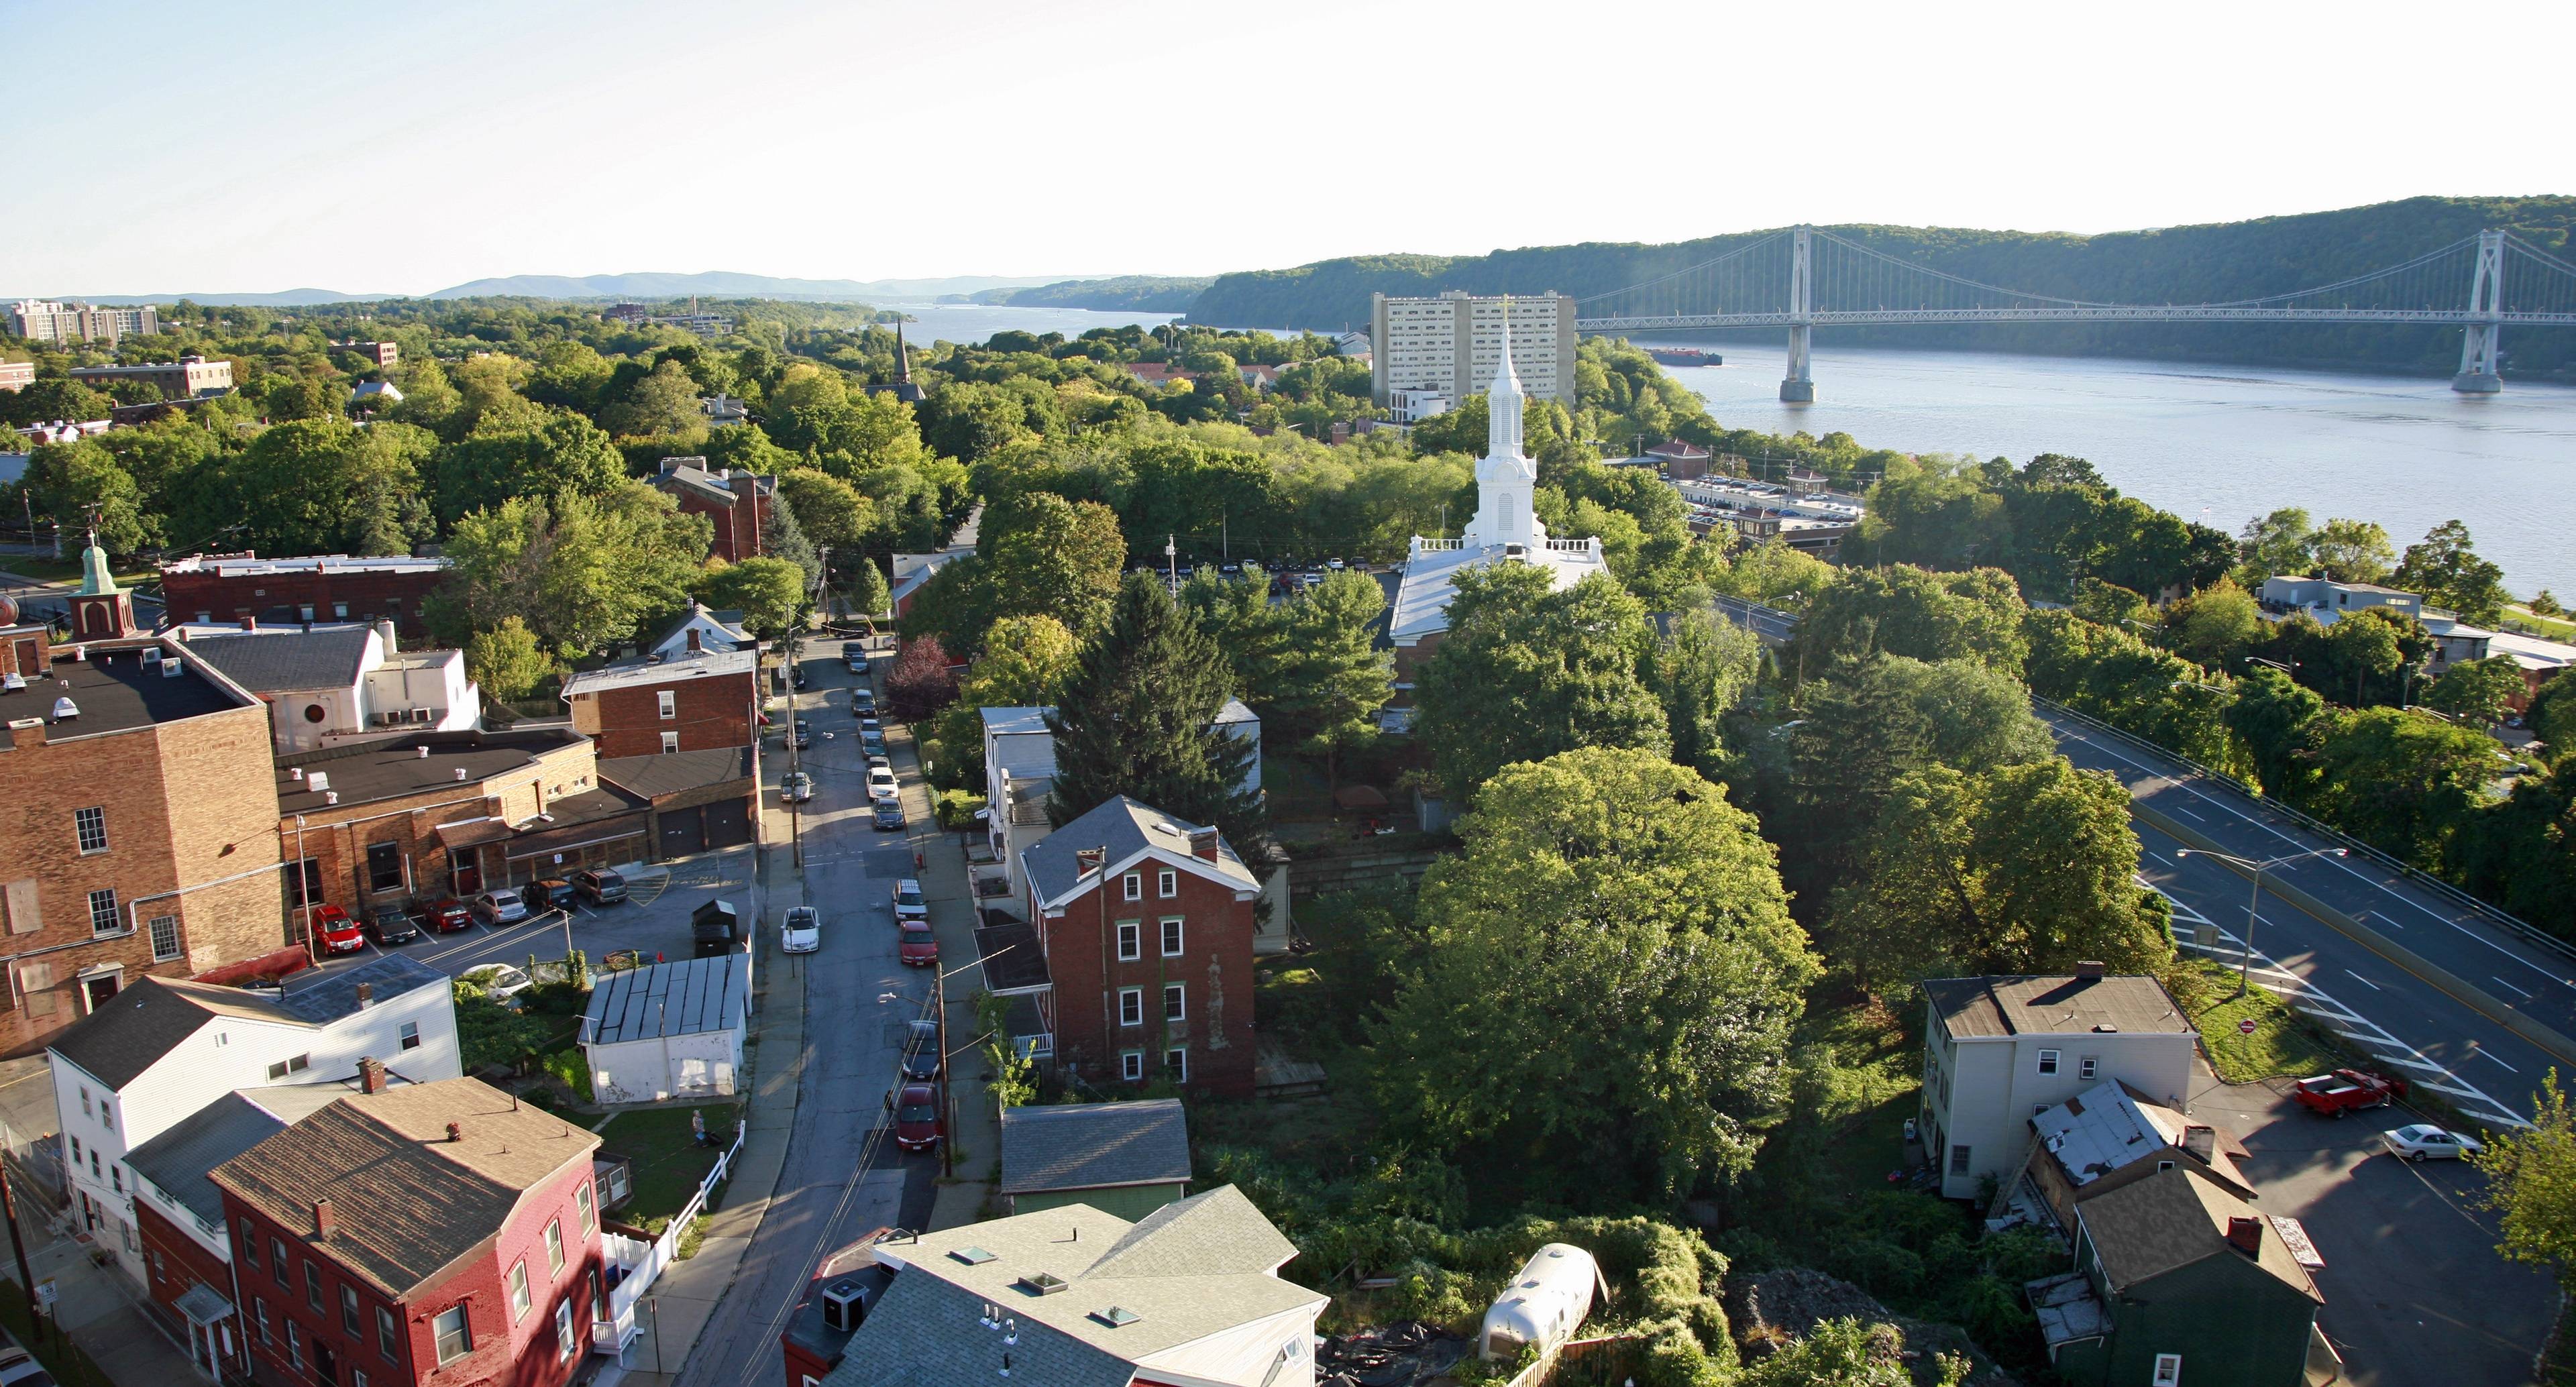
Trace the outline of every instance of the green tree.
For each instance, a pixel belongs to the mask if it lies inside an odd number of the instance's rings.
[[[605,496],[627,480],[625,462],[609,435],[579,415],[557,410],[534,422],[492,431],[480,430],[442,449],[436,465],[436,510],[450,524],[465,515],[515,497]]]
[[[1548,570],[1505,562],[1458,574],[1445,637],[1416,680],[1421,735],[1445,794],[1460,802],[1471,802],[1479,786],[1500,767],[1586,746],[1631,747],[1667,755],[1670,745],[1661,705],[1640,676],[1653,639],[1642,606],[1605,575],[1593,574],[1568,590],[1554,591]]]
[[[1646,666],[1648,682],[1663,705],[1674,760],[1715,778],[1724,752],[1721,723],[1752,686],[1763,661],[1762,645],[1753,634],[1704,605],[1672,614]]]
[[[2376,523],[2346,519],[2331,519],[2311,538],[2310,549],[2317,575],[2338,581],[2376,583],[2387,577],[2397,556],[2386,530]]]
[[[2240,535],[2237,581],[2249,590],[2259,590],[2264,580],[2275,576],[2307,574],[2317,561],[2313,548],[2318,534],[2306,510],[2289,506],[2247,523]]]
[[[145,511],[140,486],[112,453],[94,441],[84,439],[36,445],[30,452],[21,483],[27,503],[60,526],[67,546],[79,541],[94,516],[98,543],[111,554],[129,555],[162,539],[162,517]]]
[[[2576,680],[2567,679],[2562,674],[2543,683],[2526,708],[2525,721],[2527,728],[2545,744],[2549,755],[2554,761],[2565,760],[2576,753]]]
[[[174,518],[188,532],[205,537],[227,532],[239,546],[271,554],[345,553],[402,556],[433,532],[419,472],[435,445],[433,436],[415,426],[381,421],[360,429],[337,419],[305,419],[275,425],[260,432],[241,453],[216,456],[175,489]]]
[[[757,555],[710,571],[703,579],[701,599],[712,608],[743,611],[747,629],[762,639],[780,640],[799,626],[806,609],[806,581],[804,569],[786,559]]]
[[[56,422],[86,422],[109,418],[113,402],[108,396],[80,382],[60,377],[43,377],[15,392],[0,392],[0,421],[15,429]]]
[[[2509,701],[2525,693],[2528,687],[2518,663],[2510,656],[2496,656],[2454,664],[2425,688],[2420,701],[2436,710],[2490,724],[2502,722],[2510,711]]]
[[[1909,1363],[1901,1330],[1891,1324],[1865,1324],[1847,1317],[1815,1323],[1801,1338],[1748,1366],[1737,1380],[1737,1387],[1915,1387],[1917,1380]],[[1974,1363],[1959,1355],[1939,1354],[1931,1365],[1930,1387],[1957,1387],[1969,1379]]]
[[[1254,755],[1250,744],[1213,725],[1231,692],[1226,662],[1211,640],[1182,613],[1159,580],[1134,573],[1120,587],[1104,630],[1087,648],[1047,723],[1055,739],[1056,769],[1048,810],[1059,827],[1120,793],[1195,823],[1216,825],[1249,862],[1256,862],[1267,832],[1258,798],[1242,787]]]
[[[631,638],[643,619],[684,606],[712,539],[707,518],[679,513],[669,498],[643,482],[631,482],[603,496],[517,497],[461,519],[450,532],[445,551],[452,562],[451,574],[431,604],[432,625],[449,644],[461,644],[477,631],[496,629],[507,617],[519,616],[553,655],[577,659]]]
[[[555,662],[542,651],[536,636],[521,617],[512,614],[490,630],[475,633],[464,648],[468,672],[487,696],[506,703],[525,698],[547,677],[555,672]]]
[[[2323,745],[2325,702],[2319,695],[2270,666],[2257,666],[2235,683],[2235,695],[2223,713],[2229,729],[2245,747],[2264,794],[2296,803],[2315,776],[2314,756]]]
[[[873,559],[862,554],[853,556],[839,569],[844,575],[843,594],[851,610],[865,617],[872,618],[887,615],[892,605],[891,591],[883,571]]]
[[[2405,627],[2421,632],[2412,618],[2392,615],[2383,608],[2368,608],[2347,614],[2325,629],[2321,644],[2324,659],[2313,672],[2318,678],[2335,681],[2320,692],[2339,693],[2345,680],[2350,682],[2352,707],[2364,707],[2371,682],[2390,679],[2409,664]]]
[[[2494,740],[2478,731],[2393,707],[2342,713],[2332,718],[2317,756],[2319,779],[2312,810],[2338,827],[2423,870],[2438,872],[2446,864],[2455,839],[2468,827],[2471,816],[2486,803],[2485,787],[2499,769]]]
[[[2211,670],[2235,669],[2244,653],[2257,645],[2266,629],[2259,606],[2252,596],[2230,579],[2225,578],[2171,604],[2164,611],[2165,645],[2183,657]]]
[[[1094,502],[1070,502],[1052,493],[1035,491],[987,507],[980,532],[976,571],[988,588],[991,615],[1049,615],[1082,636],[1097,630],[1106,617],[1124,565],[1125,543],[1113,511]]]
[[[2456,519],[2436,525],[2420,543],[2410,546],[2389,581],[2395,586],[2420,594],[2428,605],[2457,613],[2463,621],[2491,627],[2501,623],[2504,605],[2512,599],[2504,587],[2501,567],[2475,553],[2467,526]]]
[[[806,538],[815,545],[828,546],[846,559],[862,547],[877,524],[874,503],[842,479],[813,468],[801,467],[778,473],[778,494],[788,502]]]
[[[1248,565],[1239,577],[1226,577],[1214,564],[1199,567],[1177,592],[1180,605],[1227,656],[1235,688],[1244,692],[1247,703],[1269,716],[1264,701],[1274,697],[1289,651],[1289,607],[1273,605],[1269,599],[1270,580],[1258,566]]]
[[[705,416],[698,403],[700,391],[694,379],[680,362],[666,358],[629,388],[624,398],[600,410],[601,421],[611,432],[625,436],[666,435],[685,436],[705,431]]]
[[[1420,891],[1421,964],[1370,1031],[1378,1093],[1392,1131],[1421,1148],[1497,1157],[1486,1169],[1556,1199],[1617,1206],[1668,1201],[1706,1176],[1744,1170],[1767,1120],[1787,1098],[1789,1037],[1818,966],[1790,915],[1768,843],[1713,783],[1649,750],[1590,746],[1500,770],[1459,825],[1465,854],[1435,865]],[[1422,1063],[1438,1055],[1476,1055],[1475,1064]]]
[[[1266,683],[1245,686],[1252,706],[1265,718],[1265,734],[1273,728],[1291,744],[1325,760],[1328,782],[1338,789],[1339,757],[1374,740],[1377,714],[1392,695],[1392,656],[1376,647],[1376,632],[1385,608],[1383,588],[1370,576],[1349,570],[1333,574],[1283,606],[1284,652]]]
[[[974,660],[960,688],[961,702],[977,707],[1025,707],[1053,705],[1080,667],[1080,646],[1073,634],[1052,617],[1038,615],[1001,618],[989,629],[982,652]]]
[[[1794,666],[1810,674],[1828,667],[1834,658],[1882,652],[1927,661],[1974,657],[2005,671],[2018,671],[2026,652],[2020,626],[2025,609],[2012,576],[1993,568],[1946,574],[1902,564],[1881,570],[1846,570],[1813,601],[1793,643]]]
[[[2490,1133],[2485,1149],[2472,1160],[2489,1181],[2479,1206],[2500,1216],[2502,1240],[2496,1248],[2506,1259],[2547,1269],[2567,1292],[2576,1293],[2576,1120],[2553,1066],[2535,1097],[2535,1122],[2528,1128]]]

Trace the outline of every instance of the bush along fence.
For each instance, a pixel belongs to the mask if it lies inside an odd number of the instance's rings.
[[[607,1294],[608,1318],[593,1321],[593,1351],[620,1356],[638,1332],[636,1305],[668,1266],[681,1258],[682,1244],[691,1241],[690,1229],[706,1209],[715,1189],[726,1179],[742,1148],[749,1123],[737,1123],[734,1138],[681,1211],[673,1217],[658,1237],[648,1240],[602,1231],[603,1247],[611,1275],[618,1278]]]

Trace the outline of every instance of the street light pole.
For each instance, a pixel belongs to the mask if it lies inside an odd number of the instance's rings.
[[[2197,855],[2228,863],[2248,872],[2251,878],[2248,917],[2241,942],[2239,987],[2235,996],[2241,998],[2249,991],[2251,943],[2257,923],[2263,876],[2270,869],[2309,858],[2325,856],[2345,857],[2349,850],[2342,848],[2320,848],[2259,861],[2229,854],[2200,849],[2181,848],[2176,851],[2177,860]]]

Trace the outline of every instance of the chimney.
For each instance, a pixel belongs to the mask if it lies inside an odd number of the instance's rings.
[[[374,998],[372,982],[361,982],[356,985],[356,1005],[361,1011],[372,1005]],[[362,1066],[366,1063],[372,1063],[372,1060],[362,1060]]]
[[[1190,834],[1190,848],[1193,855],[1207,861],[1216,861],[1219,855],[1218,851],[1219,835],[1218,830],[1212,827],[1194,828]]]
[[[258,621],[256,615],[244,614],[240,619],[240,629],[247,631],[258,631]]]
[[[2229,1243],[2239,1251],[2251,1257],[2259,1257],[2261,1246],[2263,1219],[2253,1216],[2230,1216],[2226,1236]]]
[[[2215,1144],[2215,1130],[2211,1126],[2199,1124],[2186,1125],[2181,1145],[2185,1151],[2206,1163],[2213,1159]]]
[[[385,654],[391,655],[397,651],[397,634],[394,622],[389,619],[380,619],[375,626]]]
[[[2080,981],[2099,981],[2105,976],[2105,964],[2098,960],[2080,960],[2075,966],[2074,977]]]
[[[336,1232],[336,1217],[332,1201],[327,1199],[313,1201],[312,1210],[314,1235],[317,1240],[329,1241]]]
[[[358,1064],[358,1073],[361,1093],[370,1095],[382,1093],[386,1089],[387,1069],[381,1061],[370,1056],[361,1058]]]
[[[446,1124],[447,1140],[452,1143],[461,1142],[463,1135],[461,1123],[452,1121]]]

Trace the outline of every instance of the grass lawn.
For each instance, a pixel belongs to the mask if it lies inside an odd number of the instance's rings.
[[[82,569],[75,547],[74,557],[58,561],[48,557],[13,554],[0,556],[0,570],[18,574],[29,579],[48,582],[73,580],[82,577]],[[119,585],[129,590],[144,583],[158,581],[157,569],[146,567],[130,572],[121,572],[113,574]]]
[[[2508,605],[2505,610],[2509,621],[2529,627],[2545,638],[2563,642],[2576,641],[2576,623],[2561,619],[2541,616],[2520,605]]]
[[[1272,819],[1285,822],[1331,820],[1335,811],[1327,781],[1320,766],[1296,758],[1266,754],[1261,759],[1262,783]]]
[[[1819,988],[1793,1042],[1803,1054],[1830,1060],[1805,1069],[1791,1104],[1791,1115],[1769,1136],[1760,1159],[1773,1179],[1784,1179],[1827,1195],[1884,1187],[1887,1174],[1904,1166],[1903,1124],[1918,1110],[1921,1081],[1921,1041],[1908,1035],[1892,1011],[1865,1000],[1828,1001]]]
[[[61,1333],[49,1331],[41,1340],[35,1335],[30,1317],[28,1293],[13,1280],[0,1279],[0,1323],[35,1355],[62,1387],[109,1387],[110,1379],[90,1360],[89,1356]]]
[[[658,1233],[692,1198],[721,1153],[720,1147],[697,1147],[693,1140],[690,1108],[635,1110],[616,1115],[600,1131],[602,1150],[631,1160],[631,1200],[612,1215],[620,1221]],[[732,1104],[708,1104],[703,1106],[711,1140],[729,1144],[741,1110]]]
[[[2212,959],[2194,959],[2186,965],[2180,1002],[2193,1017],[2217,1074],[2228,1083],[2243,1083],[2276,1077],[2301,1077],[2326,1072],[2350,1063],[2309,1020],[2290,1010],[2275,994],[2259,987],[2250,988],[2242,998],[2234,996],[2237,982],[2235,971]],[[2255,1023],[2252,1034],[2244,1034],[2239,1026],[2248,1019]]]

